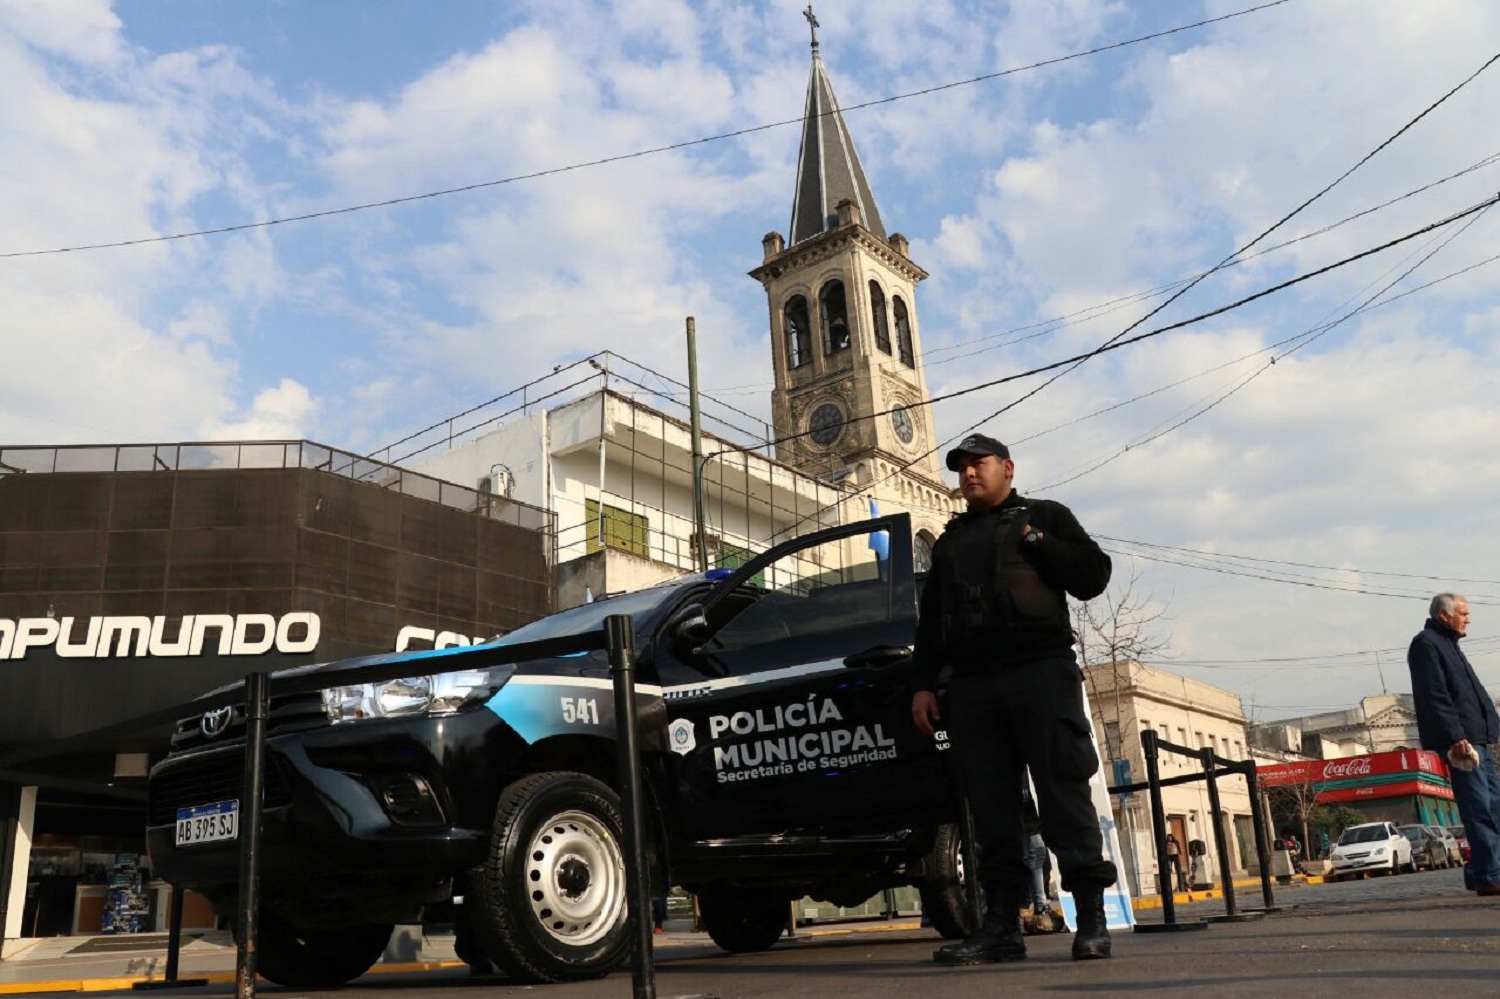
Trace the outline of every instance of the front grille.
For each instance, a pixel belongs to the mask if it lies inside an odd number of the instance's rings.
[[[305,728],[329,723],[320,691],[309,692],[272,697],[268,703],[267,733],[294,727]],[[243,703],[233,705],[231,720],[225,729],[213,736],[205,735],[202,728],[203,714],[199,713],[179,719],[170,743],[174,752],[210,745],[230,744],[243,739],[246,725]]]
[[[184,762],[152,778],[148,792],[148,823],[153,827],[175,822],[177,809],[228,800],[239,800],[243,809],[247,803],[244,788],[244,757],[242,752],[204,754],[202,759]],[[263,773],[263,806],[267,809],[291,804],[290,791],[275,761],[268,758]]]

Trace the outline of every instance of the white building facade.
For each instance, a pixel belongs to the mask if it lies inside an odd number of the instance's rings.
[[[1141,732],[1151,729],[1161,740],[1198,750],[1209,748],[1225,760],[1247,760],[1246,720],[1238,694],[1134,661],[1086,666],[1084,675],[1105,767],[1111,768],[1114,760],[1128,761],[1128,781],[1139,782],[1147,779]],[[1199,781],[1161,788],[1167,830],[1179,841],[1184,867],[1189,865],[1190,844],[1201,842],[1205,850],[1199,870],[1209,883],[1221,881],[1207,783]],[[1149,800],[1145,791],[1123,798],[1113,795],[1113,805],[1132,894],[1157,894],[1157,870]],[[1218,780],[1221,816],[1231,878],[1257,873],[1252,804],[1245,780],[1237,776]],[[1165,779],[1203,771],[1200,760],[1163,751],[1159,758],[1159,775]]]

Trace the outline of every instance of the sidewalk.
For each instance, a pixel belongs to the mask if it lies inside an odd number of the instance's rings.
[[[0,996],[31,994],[129,990],[136,981],[161,981],[166,974],[167,935],[162,934],[56,937],[10,942],[14,949],[0,965]],[[205,979],[210,985],[234,982],[237,946],[227,931],[184,931],[179,957],[178,979]],[[414,932],[394,938],[385,958],[369,974],[384,974],[466,968],[454,952],[452,934],[418,935]],[[869,917],[801,926],[795,936],[800,939],[868,933],[914,933],[922,931],[918,917],[885,918]],[[667,922],[667,932],[654,937],[658,949],[693,947],[716,949],[706,933],[692,931],[690,919],[675,918]],[[1179,893],[1173,897],[1179,907],[1221,899],[1221,889]],[[1260,905],[1259,881],[1235,882],[1240,907]],[[1161,908],[1158,896],[1134,900],[1137,913]]]
[[[130,990],[137,981],[162,981],[166,971],[167,934],[139,934],[135,935],[54,937],[11,942],[20,945],[0,966],[0,996]],[[235,982],[237,946],[227,931],[185,931],[180,949],[178,979],[204,979],[211,985]],[[395,937],[384,958],[368,974],[404,973],[467,968],[455,955],[452,933],[439,933],[421,937],[414,933]],[[799,927],[795,938],[804,939],[874,932],[918,932],[921,928],[916,917],[888,920],[864,920]],[[659,953],[679,948],[717,949],[706,933],[692,931],[690,919],[668,919],[665,932],[653,938]]]

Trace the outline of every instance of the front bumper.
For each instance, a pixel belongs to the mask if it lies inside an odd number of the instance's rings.
[[[277,733],[267,739],[259,863],[263,896],[271,900],[284,884],[300,898],[316,893],[334,900],[377,894],[430,901],[445,892],[445,881],[483,861],[499,775],[494,770],[519,755],[526,744],[488,710],[479,709],[456,715],[373,720]],[[154,871],[169,882],[219,898],[233,896],[239,880],[239,840],[180,846],[176,845],[176,810],[226,800],[240,801],[241,835],[248,802],[243,785],[244,743],[202,748],[171,757],[153,768],[149,788],[147,841]]]
[[[1393,854],[1388,852],[1377,855],[1367,855],[1348,859],[1338,858],[1332,858],[1332,869],[1335,874],[1355,873],[1370,870],[1389,869],[1392,865]]]

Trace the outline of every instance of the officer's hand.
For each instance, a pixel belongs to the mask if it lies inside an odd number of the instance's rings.
[[[936,724],[939,719],[938,701],[935,694],[930,691],[923,690],[915,692],[912,699],[912,716],[916,727],[924,733],[930,736],[934,734]]]

